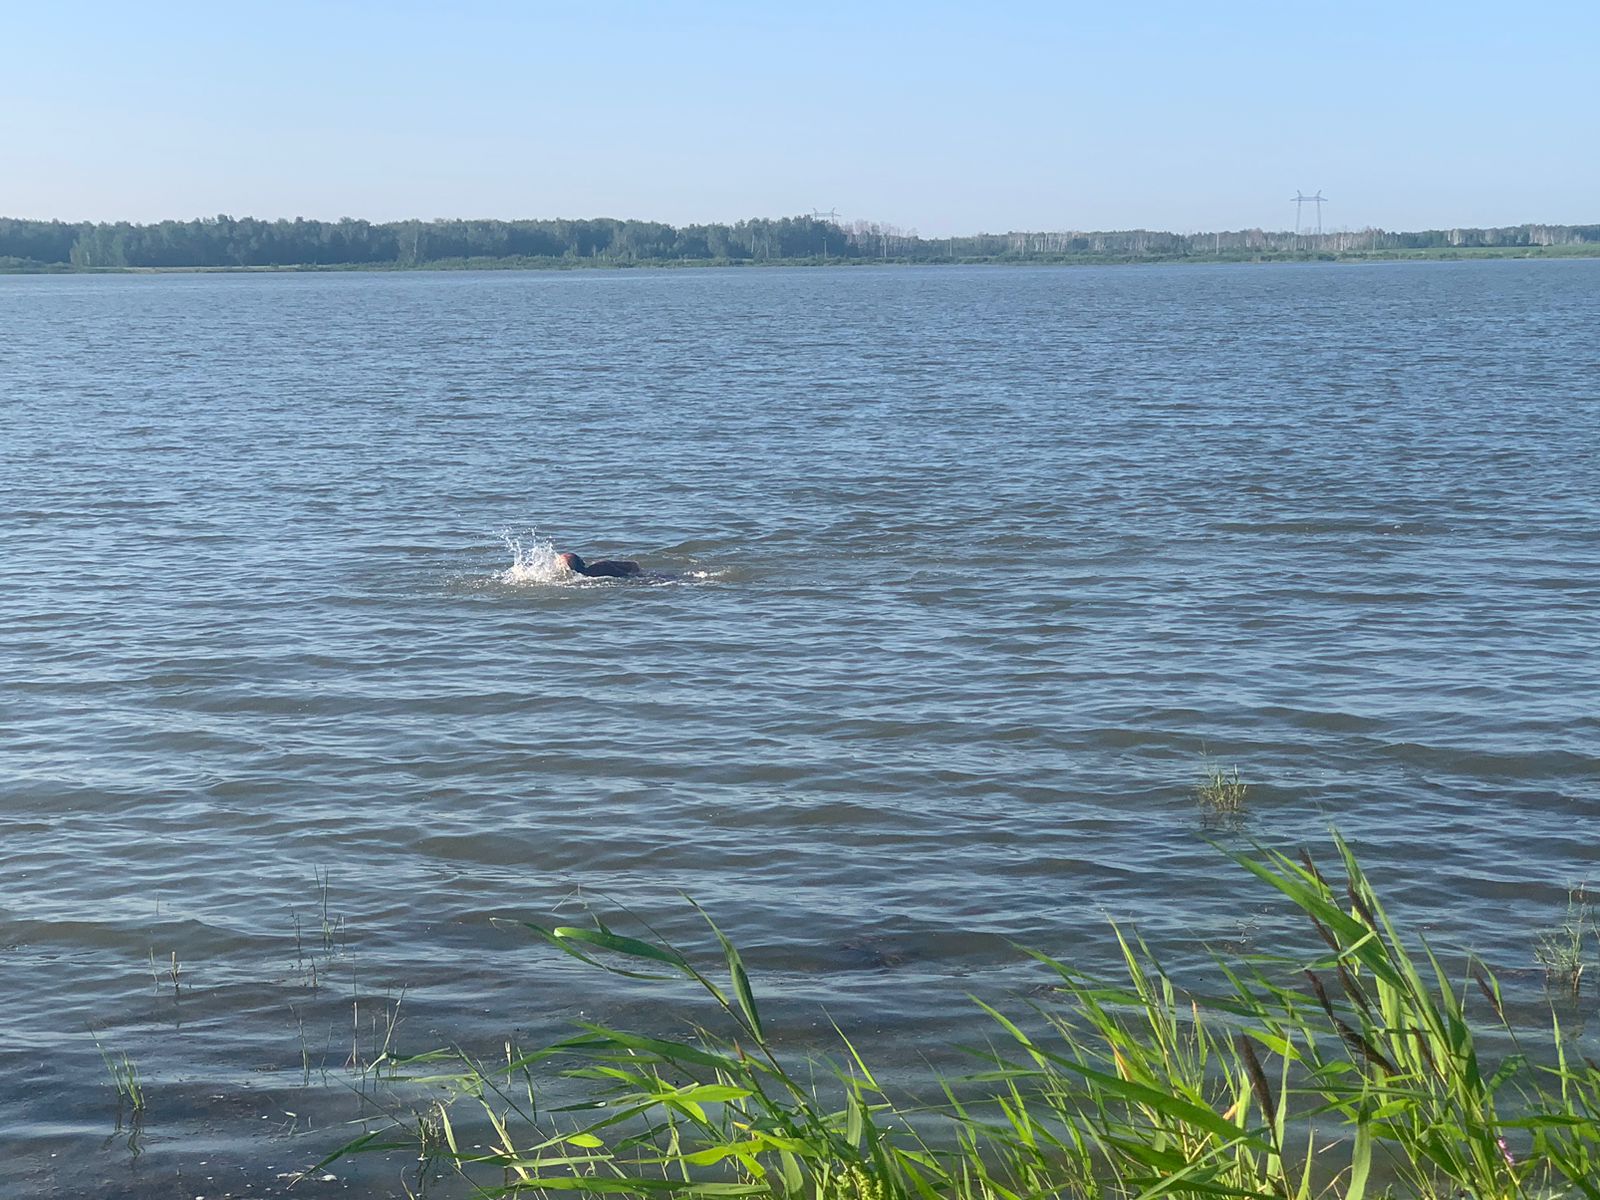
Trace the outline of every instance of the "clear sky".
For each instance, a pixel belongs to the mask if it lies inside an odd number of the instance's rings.
[[[1295,189],[1326,192],[1328,229],[1600,221],[1600,2],[1539,3],[1138,3],[518,3],[56,3],[0,0],[0,216],[149,220],[217,214],[335,218],[616,216],[690,222],[828,209],[934,234],[1019,229],[1290,227]]]

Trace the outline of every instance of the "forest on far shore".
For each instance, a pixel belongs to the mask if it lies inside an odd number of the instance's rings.
[[[187,221],[87,223],[0,218],[0,269],[84,270],[315,267],[402,268],[475,261],[562,265],[853,261],[908,261],[1165,259],[1299,255],[1375,255],[1462,249],[1600,246],[1600,225],[1543,225],[1395,232],[1376,229],[1319,233],[1249,230],[1187,234],[1145,230],[1020,232],[935,238],[871,222],[844,223],[816,215],[680,226],[614,218],[531,220],[415,220],[381,223],[349,218],[336,221],[236,218],[224,215]]]

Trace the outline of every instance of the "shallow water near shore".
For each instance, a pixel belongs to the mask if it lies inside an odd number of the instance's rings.
[[[966,996],[1007,997],[1039,982],[1008,938],[1096,969],[1114,963],[1105,915],[1134,920],[1175,967],[1202,960],[1205,944],[1252,948],[1279,912],[1206,839],[1318,845],[1337,822],[1400,915],[1441,943],[1478,949],[1536,1007],[1535,931],[1563,919],[1567,887],[1594,879],[1600,796],[1600,262],[1305,266],[0,278],[0,1138],[23,1196],[62,1187],[132,1195],[269,1195],[346,1135],[337,1124],[366,1112],[354,1063],[457,1041],[485,1054],[558,1036],[576,1015],[659,1022],[654,992],[597,978],[494,920],[629,909],[672,936],[703,943],[688,892],[742,944],[776,1021],[797,1044],[826,1041],[825,1010],[878,1061],[913,1075],[985,1029]],[[1252,784],[1242,830],[1207,828],[1193,796],[1208,755]],[[91,1033],[138,1064],[150,1102],[137,1130],[123,1117]],[[548,569],[556,549],[641,559],[647,580],[570,580]],[[342,1162],[295,1195],[379,1188]]]

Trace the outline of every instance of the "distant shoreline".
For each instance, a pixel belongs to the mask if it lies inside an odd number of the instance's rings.
[[[1268,231],[1260,228],[1187,234],[1145,229],[1098,231],[1019,231],[930,238],[889,226],[858,221],[845,225],[821,214],[686,226],[618,218],[396,221],[236,218],[224,215],[186,221],[87,223],[0,218],[0,270],[32,273],[83,270],[375,270],[530,269],[541,270],[766,266],[1010,264],[1085,265],[1180,262],[1346,261],[1600,255],[1600,225],[1531,224],[1504,227],[1419,230]]]
[[[1600,259],[1600,243],[1546,246],[1433,247],[1334,252],[1278,252],[1202,254],[1100,254],[1086,253],[929,257],[811,257],[759,260],[728,258],[682,259],[617,259],[582,257],[479,257],[430,260],[418,263],[379,262],[373,263],[171,266],[82,267],[64,263],[0,264],[0,275],[83,275],[364,273],[476,271],[589,271],[812,268],[907,267],[966,265],[1005,266],[1114,266],[1192,264],[1344,263],[1532,259]]]

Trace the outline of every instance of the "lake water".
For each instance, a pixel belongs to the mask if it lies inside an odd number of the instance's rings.
[[[1281,911],[1211,847],[1194,791],[1208,755],[1250,783],[1248,815],[1224,840],[1324,847],[1330,823],[1353,838],[1398,912],[1442,942],[1481,949],[1535,1003],[1534,933],[1564,916],[1566,887],[1595,876],[1600,770],[1600,261],[1324,266],[0,278],[0,1137],[17,1194],[265,1195],[344,1138],[361,1108],[346,1059],[373,1056],[398,1001],[400,1049],[544,1041],[578,1015],[661,1022],[657,993],[599,978],[490,919],[631,911],[700,946],[690,893],[743,945],[776,1020],[803,1044],[828,1014],[891,1068],[985,1033],[967,993],[1005,999],[1038,982],[1008,937],[1098,969],[1112,964],[1105,916],[1133,919],[1180,969],[1210,945],[1251,946]],[[574,583],[545,569],[554,547],[642,559],[646,581]],[[90,1031],[141,1069],[151,1101],[139,1130],[125,1126]],[[357,1187],[345,1163],[297,1196]]]

